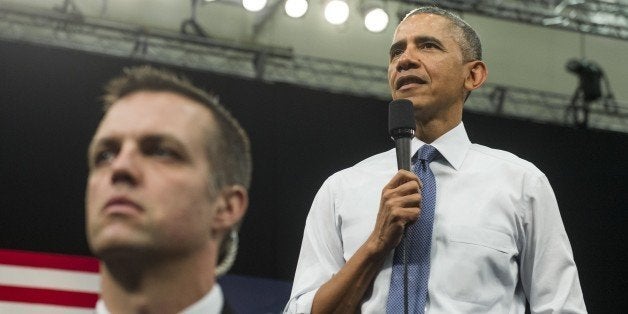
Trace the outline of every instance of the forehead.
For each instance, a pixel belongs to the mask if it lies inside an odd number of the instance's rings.
[[[208,108],[197,102],[184,96],[171,92],[162,91],[158,92],[148,91],[140,91],[128,95],[113,103],[105,115],[94,137],[109,136],[134,135],[139,136],[144,134],[165,133],[192,140],[201,140],[205,130],[211,130],[214,124],[213,118]]]
[[[445,39],[449,38],[453,40],[456,34],[456,30],[452,22],[445,17],[436,14],[428,13],[419,13],[414,15],[410,16],[405,19],[398,25],[394,34],[393,41],[394,42],[407,39],[407,37],[424,36],[429,36],[441,39]]]

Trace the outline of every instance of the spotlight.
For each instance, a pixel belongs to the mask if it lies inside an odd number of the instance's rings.
[[[325,7],[324,12],[325,17],[328,22],[334,25],[339,25],[344,23],[348,19],[349,13],[349,7],[346,1],[340,0],[330,0]]]
[[[590,108],[594,101],[603,98],[604,109],[608,112],[616,112],[617,107],[612,94],[609,83],[602,69],[599,65],[592,61],[584,59],[572,59],[567,62],[566,67],[567,70],[577,75],[579,79],[579,84],[572,97],[571,105],[566,108],[566,118],[570,113],[575,126],[582,128],[587,128]],[[605,83],[606,89],[606,95],[603,95],[601,83],[603,79]]]
[[[583,92],[585,101],[590,102],[599,99],[602,95],[601,84],[601,80],[604,75],[602,69],[595,63],[591,61],[587,61],[586,59],[570,59],[566,65],[568,71],[578,75],[579,79],[579,84],[578,88]]]
[[[285,11],[287,15],[293,18],[299,18],[303,16],[306,12],[308,8],[308,4],[307,0],[287,0],[284,7]]]
[[[364,22],[365,27],[370,31],[375,33],[383,31],[387,27],[389,19],[388,15],[383,9],[378,7],[374,7],[366,11]]]
[[[267,0],[242,0],[242,4],[244,8],[248,11],[253,12],[257,12],[261,10],[266,6],[267,2]]]

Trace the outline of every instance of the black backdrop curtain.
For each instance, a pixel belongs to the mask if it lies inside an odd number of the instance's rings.
[[[86,175],[86,148],[101,115],[100,96],[102,85],[125,66],[144,63],[140,61],[27,44],[0,42],[0,248],[89,255],[84,235],[83,199]],[[331,93],[280,83],[270,83],[174,67],[202,87],[213,90],[241,122],[251,137],[254,163],[250,208],[242,228],[240,252],[232,273],[291,281],[296,264],[305,218],[314,194],[326,177],[371,155],[394,147],[387,133],[387,102],[379,100]],[[628,194],[625,187],[628,180],[625,151],[628,140],[628,134],[570,128],[465,112],[464,121],[472,142],[510,151],[532,162],[546,173],[556,193],[564,222],[572,244],[588,308],[591,313],[609,313],[626,308],[626,280],[625,229],[627,225]]]

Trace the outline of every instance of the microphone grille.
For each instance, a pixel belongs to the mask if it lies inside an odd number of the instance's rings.
[[[413,105],[411,101],[407,99],[397,99],[390,102],[389,107],[389,113],[388,120],[389,132],[391,136],[395,137],[399,130],[410,130],[414,131],[416,128],[414,117]]]

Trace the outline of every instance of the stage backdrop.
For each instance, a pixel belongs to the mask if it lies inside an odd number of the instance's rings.
[[[99,97],[103,83],[120,72],[122,67],[141,63],[133,60],[24,44],[0,42],[0,244],[0,248],[83,255],[90,255],[85,241],[83,203],[86,174],[86,147],[101,115]],[[269,83],[177,68],[201,86],[215,91],[248,131],[252,142],[254,166],[250,208],[242,228],[240,253],[231,273],[291,281],[296,264],[305,218],[314,195],[326,177],[371,155],[394,147],[387,134],[387,101],[328,93],[285,84]],[[563,219],[573,247],[588,308],[591,313],[611,313],[628,306],[625,296],[626,284],[625,230],[627,226],[628,194],[625,189],[628,178],[625,153],[628,135],[590,130],[580,130],[465,112],[464,121],[472,141],[512,152],[535,163],[547,175],[555,190]]]

